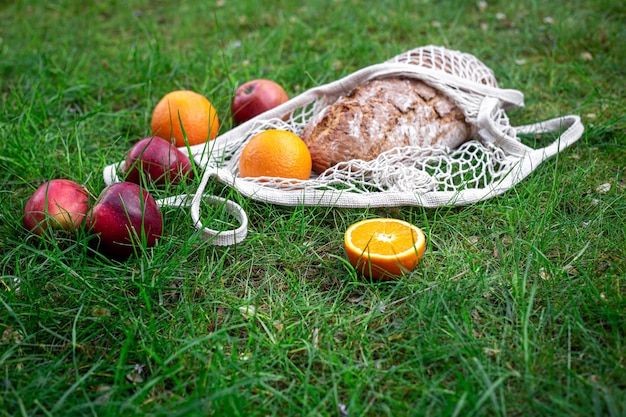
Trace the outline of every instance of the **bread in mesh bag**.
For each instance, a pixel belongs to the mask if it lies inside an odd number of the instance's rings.
[[[318,118],[311,121],[303,130],[302,138],[310,149],[314,172],[321,173],[338,163],[355,159],[372,160],[382,153],[396,147],[407,146],[418,146],[422,147],[437,146],[453,148],[472,138],[476,130],[466,121],[463,111],[445,94],[419,80],[405,77],[395,77],[366,81],[325,109]]]

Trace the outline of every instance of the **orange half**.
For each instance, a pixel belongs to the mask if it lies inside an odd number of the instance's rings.
[[[416,267],[424,253],[426,240],[423,231],[416,226],[401,220],[390,218],[377,218],[364,220],[351,225],[346,231],[344,237],[344,246],[350,263],[360,272],[366,276],[375,279],[389,280],[411,271]]]

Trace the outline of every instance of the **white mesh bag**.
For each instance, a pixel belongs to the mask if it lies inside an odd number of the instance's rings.
[[[366,67],[334,82],[308,90],[285,103],[227,132],[206,144],[191,147],[194,160],[204,172],[196,193],[191,196],[176,196],[158,201],[160,205],[190,206],[193,223],[215,245],[229,245],[242,241],[247,234],[248,217],[238,204],[215,196],[204,195],[205,188],[211,178],[232,187],[251,199],[281,205],[327,206],[353,208],[402,206],[421,206],[429,208],[470,204],[502,194],[524,179],[544,161],[576,142],[584,131],[580,118],[574,114],[524,126],[511,126],[505,110],[523,106],[523,94],[519,91],[499,88],[493,72],[473,55],[436,46],[426,46],[408,51],[382,63]],[[343,162],[307,180],[288,180],[273,178],[239,178],[238,161],[243,147],[256,134],[263,130],[274,128],[289,130],[299,135],[309,121],[342,96],[348,94],[358,85],[368,80],[399,76],[416,78],[445,94],[463,111],[466,121],[476,128],[477,135],[457,148],[405,146],[387,151],[370,161],[354,160]],[[201,204],[222,204],[241,224],[236,230],[219,231],[204,227],[200,219]],[[518,135],[552,133],[556,135],[556,140],[544,148],[534,149],[523,144]],[[124,162],[105,167],[104,177],[107,184],[119,181],[118,171],[124,171]]]

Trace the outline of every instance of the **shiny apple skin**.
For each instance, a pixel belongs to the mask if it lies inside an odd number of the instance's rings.
[[[193,176],[192,164],[190,158],[173,145],[171,142],[157,136],[152,136],[140,140],[130,149],[125,159],[126,175],[126,181],[138,184],[142,184],[142,182],[152,182],[157,185],[172,184],[176,184]]]
[[[288,96],[284,89],[280,85],[273,81],[266,79],[256,79],[247,82],[241,85],[236,89],[231,105],[231,112],[235,125],[241,124],[289,100]]]
[[[110,185],[104,189],[87,217],[87,227],[90,233],[97,235],[96,248],[104,254],[114,258],[125,258],[138,251],[141,246],[154,247],[163,234],[163,218],[157,203],[147,190],[134,183],[128,182],[120,182]]]
[[[46,182],[36,189],[27,202],[24,209],[23,223],[24,227],[35,234],[42,235],[50,228],[57,230],[63,230],[73,233],[81,226],[88,210],[89,200],[89,195],[84,187],[74,181],[66,179],[54,179]]]

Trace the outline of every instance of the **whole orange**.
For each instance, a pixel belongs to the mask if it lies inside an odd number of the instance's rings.
[[[269,129],[259,133],[249,140],[242,151],[239,162],[239,176],[244,177],[270,177],[291,178],[303,180],[309,179],[312,167],[311,155],[304,141],[297,135],[289,131],[277,129]]]
[[[153,135],[162,137],[168,140],[175,139],[174,144],[178,147],[201,144],[216,137],[219,129],[219,119],[214,107],[205,96],[189,90],[177,90],[166,94],[158,103],[152,112],[151,129]]]
[[[352,225],[346,230],[344,237],[344,245],[349,261],[359,272],[373,279],[390,280],[414,269],[423,255],[426,241],[423,231],[416,226],[401,220],[389,218],[376,218],[363,220]]]

